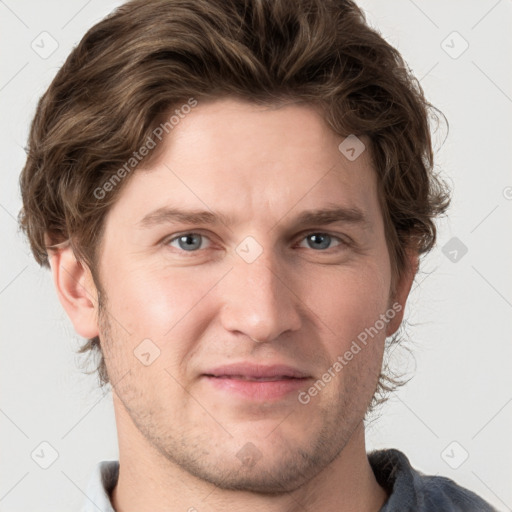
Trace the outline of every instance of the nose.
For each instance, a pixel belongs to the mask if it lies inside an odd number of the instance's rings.
[[[222,288],[218,291],[222,299],[221,321],[225,329],[233,333],[242,334],[257,342],[270,342],[278,339],[284,335],[299,330],[301,323],[301,302],[298,296],[293,292],[293,269],[286,269],[286,263],[277,261],[277,256],[269,249],[265,249],[261,255],[250,264],[235,254],[234,261],[234,268],[222,282]]]

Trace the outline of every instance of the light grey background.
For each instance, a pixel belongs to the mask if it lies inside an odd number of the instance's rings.
[[[475,491],[501,510],[512,510],[512,371],[512,271],[512,229],[512,73],[510,63],[512,44],[512,1],[399,0],[393,1],[361,0],[370,21],[393,44],[398,47],[423,86],[430,101],[444,112],[450,123],[449,137],[437,154],[437,164],[454,188],[454,200],[447,219],[440,222],[439,244],[424,262],[407,307],[410,342],[415,358],[395,357],[395,363],[416,375],[381,411],[381,417],[368,427],[368,449],[393,447],[403,450],[417,469],[429,474],[442,474]],[[2,183],[0,190],[0,221],[2,229],[0,280],[1,343],[0,462],[0,511],[32,511],[79,510],[92,467],[100,460],[117,459],[117,442],[111,395],[96,390],[96,377],[81,374],[74,351],[80,343],[57,300],[49,271],[40,269],[33,260],[26,242],[20,237],[15,219],[21,205],[17,180],[25,159],[24,146],[37,101],[70,51],[89,27],[121,3],[112,1],[25,1],[0,0],[0,79]],[[455,236],[469,249],[453,263],[441,250]],[[47,469],[42,469],[30,456],[35,449],[41,464],[51,456],[51,450],[40,443],[46,441],[58,452],[58,459]],[[59,47],[48,57],[53,39]]]

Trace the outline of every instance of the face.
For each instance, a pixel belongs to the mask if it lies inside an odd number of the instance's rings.
[[[396,320],[390,321],[391,268],[377,193],[377,181],[367,150],[352,162],[337,147],[345,139],[331,131],[315,108],[298,103],[270,109],[228,98],[200,104],[172,130],[157,163],[132,175],[106,219],[98,272],[105,295],[99,321],[99,331],[116,404],[116,418],[164,465],[171,463],[222,488],[272,492],[292,490],[317,474],[339,455],[362,420],[376,388],[386,336],[396,329]],[[192,211],[205,211],[203,215],[187,216]],[[331,214],[311,215],[327,209]]]

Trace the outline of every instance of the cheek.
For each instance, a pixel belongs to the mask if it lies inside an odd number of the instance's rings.
[[[191,314],[195,314],[194,320],[202,320],[197,317],[201,299],[214,284],[200,279],[191,280],[189,272],[173,272],[172,276],[146,266],[137,268],[132,267],[129,271],[119,272],[120,266],[111,273],[105,283],[105,288],[108,292],[108,301],[106,307],[108,314],[109,334],[104,338],[110,340],[106,345],[105,359],[114,382],[119,382],[117,392],[127,402],[139,403],[142,409],[149,396],[140,396],[140,389],[166,389],[168,394],[179,393],[180,389],[173,377],[179,382],[184,382],[181,363],[193,350],[198,338],[196,330],[198,322],[191,322]],[[124,377],[129,370],[130,376]]]
[[[327,275],[323,278],[317,278],[310,281],[315,283],[314,287],[308,288],[308,293],[304,296],[309,307],[321,321],[318,326],[324,330],[326,338],[331,340],[331,348],[330,352],[335,351],[336,355],[345,350],[361,334],[374,327],[379,318],[387,310],[390,281],[389,272],[384,263],[376,263],[368,262],[364,266],[340,269]],[[378,335],[372,330],[375,339],[385,337],[385,330],[381,329],[381,322],[377,325]]]
[[[188,316],[193,313],[202,300],[220,279],[222,272],[207,271],[201,272],[191,267],[175,268],[171,269],[148,265],[121,265],[116,266],[105,281],[105,288],[108,292],[108,310],[115,319],[131,336],[135,342],[145,338],[153,339],[157,344],[163,344],[164,339],[174,339],[174,333],[180,333],[180,337],[184,336],[183,330],[187,324]]]

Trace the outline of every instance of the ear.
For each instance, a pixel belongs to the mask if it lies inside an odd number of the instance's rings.
[[[99,335],[97,317],[98,293],[89,268],[77,260],[71,246],[48,251],[49,257],[55,287],[60,301],[72,323],[77,334],[85,338],[92,338]]]
[[[406,266],[402,275],[398,282],[396,284],[395,293],[390,296],[389,308],[394,310],[396,314],[389,322],[386,329],[386,336],[391,336],[397,331],[403,319],[407,299],[411,289],[413,281],[418,269],[419,261],[419,256],[418,252],[411,249],[406,251]]]

